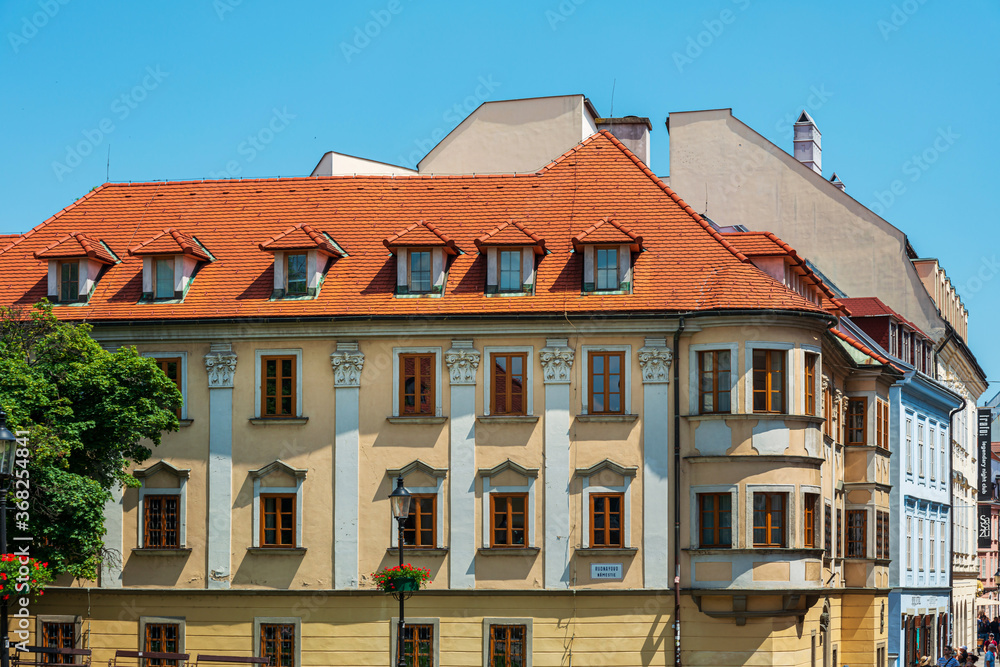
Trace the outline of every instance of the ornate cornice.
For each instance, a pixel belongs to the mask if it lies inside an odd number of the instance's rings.
[[[356,350],[341,350],[331,353],[331,364],[334,374],[334,384],[336,388],[349,387],[359,387],[364,363],[364,354]]]
[[[575,355],[574,351],[567,345],[565,339],[548,339],[546,347],[541,350],[539,356],[540,362],[543,368],[543,378],[545,383],[559,383],[568,384],[571,379],[570,374]]]
[[[638,358],[642,372],[642,379],[644,383],[668,383],[670,369],[672,361],[672,351],[665,347],[647,345],[638,350]]]
[[[237,360],[237,355],[229,351],[216,351],[214,350],[205,356],[206,367],[208,378],[209,388],[232,388]]]
[[[476,381],[476,376],[482,354],[472,347],[472,341],[453,341],[453,347],[446,352],[444,357],[449,370],[451,385],[474,385]]]

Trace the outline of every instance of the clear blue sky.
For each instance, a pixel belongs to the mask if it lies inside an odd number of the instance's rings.
[[[586,93],[602,114],[616,113],[650,116],[654,124],[651,166],[657,174],[669,174],[668,137],[662,122],[671,111],[724,107],[783,148],[791,149],[791,120],[806,107],[822,129],[824,173],[836,171],[861,203],[885,205],[894,180],[905,188],[884,211],[884,217],[906,232],[919,255],[939,258],[971,311],[970,343],[990,377],[1000,378],[1000,351],[993,334],[1000,326],[1000,235],[995,204],[1000,144],[992,119],[1000,104],[1000,7],[991,1],[894,0],[822,4],[727,0],[694,3],[569,0],[450,3],[415,0],[274,3],[257,0],[176,0],[169,2],[86,2],[82,0],[2,0],[0,59],[0,232],[24,232],[104,181],[110,146],[110,180],[203,179],[228,173],[245,177],[307,175],[324,152],[331,149],[409,166],[481,100]],[[929,163],[913,162],[943,136]]]

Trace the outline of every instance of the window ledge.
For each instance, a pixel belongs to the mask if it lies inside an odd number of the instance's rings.
[[[447,547],[436,548],[422,547],[416,547],[404,546],[404,555],[444,556],[448,554],[449,550]],[[385,551],[389,554],[398,554],[398,547],[390,547]]]
[[[188,427],[192,425],[194,420],[192,419],[180,419],[179,422],[179,426],[182,427]]]
[[[153,556],[186,556],[190,554],[192,550],[191,548],[177,547],[179,548],[132,548],[132,555]]]
[[[803,422],[817,424],[822,424],[826,419],[810,415],[803,415],[784,413],[743,413],[731,412],[729,413],[712,413],[681,415],[685,418],[692,421],[713,420],[759,420],[763,419],[768,420],[781,420]]]
[[[309,417],[266,417],[262,418],[251,418],[249,420],[252,425],[266,425],[270,424],[291,425],[305,425],[308,421]]]
[[[287,555],[304,555],[308,549],[304,547],[248,547],[247,552],[252,554]]]
[[[536,415],[480,415],[476,417],[477,421],[487,423],[537,423],[540,418]]]
[[[614,548],[590,547],[584,548],[575,548],[576,554],[590,556],[618,555],[625,556],[632,556],[638,554],[638,548],[633,547],[629,548]]]
[[[478,548],[478,554],[485,556],[522,556],[526,555],[531,556],[537,555],[540,551],[540,547],[511,547],[507,548],[499,547],[491,548]]]
[[[520,291],[488,292],[484,293],[487,298],[502,297],[509,297],[532,296],[534,292],[530,291],[525,291]]]
[[[584,296],[596,296],[619,295],[630,295],[631,291],[618,289],[619,290],[584,290],[580,293]]]
[[[618,423],[633,422],[638,419],[639,414],[577,414],[575,419],[581,422]]]
[[[780,554],[789,555],[798,554],[804,557],[809,557],[822,558],[825,549],[817,548],[755,547],[745,548],[746,547],[735,548],[729,548],[709,547],[707,548],[685,548],[681,549],[693,555],[702,554],[708,555],[741,554]]]
[[[398,424],[442,424],[449,418],[442,416],[433,416],[427,415],[425,416],[397,416],[387,417],[386,419],[389,423]]]

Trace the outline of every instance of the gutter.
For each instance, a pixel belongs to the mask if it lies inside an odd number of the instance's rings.
[[[681,667],[680,628],[680,540],[681,535],[680,514],[680,465],[681,459],[680,436],[681,429],[680,418],[680,406],[679,339],[685,327],[684,315],[681,315],[673,337],[673,400],[674,422],[673,509],[674,513],[674,555],[675,571],[674,586],[675,608],[674,613],[675,667]]]
[[[953,604],[953,582],[955,549],[954,545],[955,527],[955,498],[953,492],[953,455],[949,455],[948,487],[949,495],[952,506],[950,527],[950,555],[948,589],[948,608],[950,612],[950,621],[949,625],[950,643],[954,643],[954,632],[955,614]],[[961,405],[949,412],[949,435],[954,436],[954,415],[965,409],[967,402],[965,398],[960,396],[961,400]],[[953,449],[949,445],[949,450]]]

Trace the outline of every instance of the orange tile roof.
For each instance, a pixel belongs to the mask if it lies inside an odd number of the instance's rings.
[[[458,254],[460,250],[452,239],[434,224],[425,220],[421,220],[411,224],[401,231],[382,240],[385,247],[392,250],[398,247],[444,247],[448,254]]]
[[[629,244],[632,252],[640,252],[643,248],[643,238],[615,220],[605,217],[573,237],[572,241],[575,249],[579,251],[584,244]]]
[[[476,245],[481,251],[484,247],[515,246],[524,246],[529,245],[534,247],[535,254],[545,254],[545,240],[531,231],[521,221],[508,220],[474,240]]]
[[[278,179],[105,184],[31,230],[0,252],[0,304],[31,303],[46,296],[45,264],[33,255],[71,232],[82,231],[104,240],[123,260],[100,277],[89,303],[56,310],[61,318],[97,321],[160,321],[169,319],[384,317],[529,314],[678,312],[721,309],[787,310],[823,314],[823,310],[758,269],[609,133],[600,131],[534,174],[433,176],[345,176]],[[497,225],[497,220],[519,219],[545,240],[549,253],[538,260],[534,295],[500,300],[486,296],[486,257],[476,252],[450,257],[445,290],[440,298],[396,298],[396,266],[385,245],[399,242],[404,232],[428,233],[444,244],[470,243]],[[258,246],[296,224],[322,225],[350,254],[333,262],[316,299],[271,301],[273,258]],[[209,249],[216,260],[202,267],[182,303],[141,303],[141,260],[125,253],[136,238],[148,238],[167,226],[185,230]],[[602,218],[625,220],[650,249],[634,256],[632,295],[582,295],[583,257],[573,251],[573,238]]]
[[[906,372],[883,355],[873,350],[853,336],[834,327],[828,330],[831,334],[868,356],[882,365],[889,366],[901,372]]]
[[[852,317],[868,317],[889,316],[903,323],[929,340],[933,340],[915,324],[909,321],[888,306],[877,297],[854,297],[841,299],[850,309]]]
[[[305,250],[318,249],[325,254],[335,257],[342,257],[344,253],[328,236],[323,233],[315,231],[308,223],[300,222],[265,242],[259,244],[260,251],[271,252],[282,250]]]
[[[33,254],[36,259],[66,259],[86,257],[107,264],[115,264],[116,260],[100,242],[93,240],[84,233],[73,231],[59,238]]]
[[[185,254],[196,258],[202,261],[210,261],[210,256],[192,238],[173,228],[166,228],[161,231],[146,241],[128,250],[128,254],[137,256],[174,254]]]

